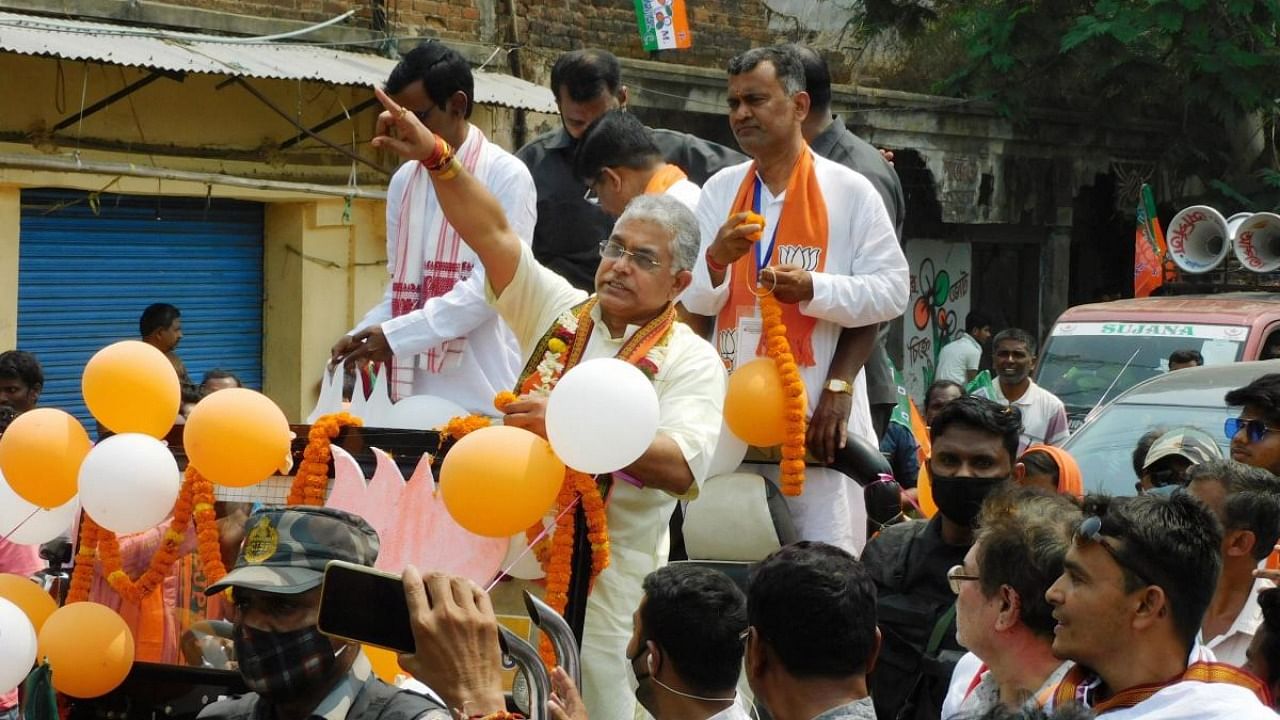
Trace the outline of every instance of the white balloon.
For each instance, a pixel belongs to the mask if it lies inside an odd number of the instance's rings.
[[[6,693],[16,688],[26,677],[34,665],[37,648],[37,636],[31,621],[15,603],[0,597],[0,648],[5,649],[0,654],[0,693]]]
[[[748,449],[747,443],[739,438],[731,431],[726,423],[722,421],[722,425],[718,441],[713,454],[707,476],[709,478],[734,473],[741,464]]]
[[[164,521],[172,510],[180,489],[181,477],[174,456],[164,443],[149,436],[136,433],[127,433],[112,436],[98,443],[86,456],[79,473],[80,499],[85,511],[102,527],[120,534],[139,532],[153,527]]]
[[[631,464],[647,450],[656,435],[659,417],[658,397],[651,382],[636,366],[615,358],[602,358],[581,363],[564,374],[551,392],[545,412],[547,436],[552,448],[564,463],[575,470],[590,474],[613,472]]]
[[[74,497],[62,506],[50,509],[44,509],[26,501],[15,493],[0,474],[0,538],[7,538],[7,542],[23,545],[39,545],[69,531],[79,511],[79,497]]]
[[[382,427],[413,430],[433,430],[443,426],[452,418],[470,414],[463,407],[447,399],[429,395],[419,395],[404,398],[393,405],[387,415],[386,423]]]

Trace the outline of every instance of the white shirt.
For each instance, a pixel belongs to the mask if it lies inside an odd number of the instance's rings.
[[[957,662],[941,712],[941,720],[948,720],[959,717],[968,718],[978,718],[999,704],[999,686],[997,680],[989,669],[985,669],[982,660],[969,651]],[[1023,706],[1027,709],[1036,709],[1048,704],[1053,692],[1066,674],[1074,664],[1070,661],[1064,661],[1046,678],[1040,687],[1028,697]]]
[[[977,340],[967,333],[962,333],[945,345],[939,353],[934,376],[934,381],[949,380],[964,385],[969,381],[966,371],[978,371],[982,349]]]
[[[1020,436],[1018,452],[1020,456],[1031,444],[1040,443],[1059,447],[1069,438],[1069,429],[1064,404],[1056,396],[1029,380],[1029,386],[1026,392],[1017,400],[1011,403],[1004,397],[1002,387],[998,381],[994,383],[995,401],[1018,408],[1021,413],[1023,431]]]
[[[664,491],[636,487],[624,481],[615,481],[607,509],[611,563],[597,578],[588,600],[582,649],[583,693],[592,720],[632,720],[635,698],[623,690],[632,671],[625,650],[632,632],[632,614],[641,602],[643,578],[666,563],[669,521],[678,498]],[[684,324],[676,323],[653,383],[659,399],[659,431],[677,443],[696,483],[685,498],[693,498],[708,470],[721,427],[726,380],[723,364],[713,348]],[[519,265],[513,280],[493,304],[512,329],[526,358],[541,338],[562,313],[585,300],[588,295],[536,261],[528,244],[522,244]],[[595,323],[582,360],[615,356],[638,327],[629,325],[621,338],[613,338],[600,318],[598,306],[592,310]]]
[[[814,169],[826,203],[829,237],[823,272],[812,271],[813,299],[799,304],[801,313],[817,319],[812,336],[815,366],[800,368],[812,413],[820,397],[841,330],[846,327],[865,326],[897,318],[906,308],[909,292],[908,266],[880,195],[864,176],[815,154]],[[802,496],[787,499],[802,539],[827,541],[857,554],[865,542],[865,511],[860,487],[830,469],[809,467]],[[690,312],[716,317],[729,299],[729,282],[745,282],[730,268],[723,283],[713,288],[704,255],[731,211],[737,191],[752,166],[750,162],[723,169],[705,182],[697,212],[703,242],[690,286],[680,298]],[[878,443],[871,423],[864,372],[855,377],[849,429],[876,447]],[[766,222],[765,237],[770,237],[780,218],[786,193],[775,196],[762,183],[760,208]],[[716,335],[722,355],[740,364],[752,358],[737,358],[736,341],[723,337],[718,329]],[[777,479],[777,467],[752,466],[748,470]]]
[[[729,707],[707,718],[707,720],[753,720],[748,711],[743,707],[744,699],[739,695]]]
[[[696,213],[701,194],[701,190],[698,185],[686,179],[681,179],[665,190],[664,194],[671,196],[678,200],[692,211]]]
[[[476,254],[464,242],[459,249],[459,262],[470,262],[474,267],[469,279],[457,283],[447,294],[427,300],[424,307],[395,318],[391,316],[392,287],[389,282],[382,300],[364,316],[352,333],[380,323],[394,355],[402,356],[419,354],[454,338],[466,338],[466,348],[456,361],[435,374],[416,367],[413,380],[413,395],[432,395],[451,400],[472,413],[493,415],[492,398],[500,391],[512,389],[522,361],[511,333],[485,299],[486,276]],[[513,230],[526,244],[530,242],[536,222],[536,191],[529,170],[520,160],[491,142],[485,150],[493,154],[488,171],[480,180],[499,200]],[[388,191],[386,222],[388,275],[395,277],[396,241],[403,191],[417,163],[411,162],[403,164],[392,178]],[[429,209],[439,213],[433,186],[427,189]],[[426,251],[429,256],[435,247],[430,244]]]
[[[1108,720],[1276,720],[1276,714],[1262,703],[1254,693],[1242,686],[1220,682],[1181,681],[1164,688],[1144,701],[1128,708],[1121,708],[1102,713],[1099,717]],[[1214,652],[1196,642],[1190,653],[1188,663],[1217,661]],[[1054,709],[1046,706],[1046,712]]]
[[[1214,654],[1218,661],[1238,667],[1243,667],[1246,661],[1246,652],[1258,627],[1263,623],[1263,615],[1257,600],[1258,592],[1275,587],[1274,583],[1266,579],[1256,578],[1243,607],[1233,623],[1225,633],[1209,640],[1205,644]]]

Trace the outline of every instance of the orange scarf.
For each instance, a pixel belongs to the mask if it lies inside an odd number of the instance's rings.
[[[1034,444],[1023,453],[1023,457],[1033,452],[1039,452],[1049,455],[1053,460],[1058,468],[1058,475],[1057,490],[1059,494],[1067,495],[1078,499],[1083,499],[1083,486],[1081,470],[1072,456],[1066,451],[1056,447],[1042,444]]]
[[[801,265],[812,273],[824,270],[829,233],[827,208],[815,173],[813,155],[806,146],[793,168],[787,187],[784,205],[775,229],[764,231],[776,239],[768,264],[779,264],[782,257],[787,262]],[[740,308],[756,305],[758,254],[754,247],[733,263],[726,277],[729,287],[729,298],[718,316],[717,327],[720,332],[737,330]],[[807,367],[815,365],[812,336],[817,319],[801,313],[798,304],[782,304],[783,320],[792,352],[798,364]],[[754,162],[740,185],[730,214],[751,211],[757,174]],[[806,248],[817,250],[813,253],[796,252]],[[756,355],[762,354],[762,348],[756,348]],[[812,257],[812,262],[805,262],[806,256]]]
[[[1225,683],[1237,685],[1255,693],[1263,704],[1270,708],[1272,701],[1270,690],[1265,683],[1252,674],[1239,668],[1218,662],[1194,662],[1184,673],[1165,682],[1141,685],[1123,690],[1104,701],[1093,703],[1089,702],[1088,696],[1095,686],[1092,682],[1098,678],[1094,673],[1079,665],[1071,668],[1055,692],[1054,707],[1062,707],[1072,702],[1086,706],[1100,716],[1108,711],[1133,707],[1147,700],[1161,690],[1182,681],[1197,681],[1207,683]]]
[[[650,179],[645,188],[644,194],[662,194],[677,183],[686,179],[687,175],[677,166],[670,164],[664,164]]]

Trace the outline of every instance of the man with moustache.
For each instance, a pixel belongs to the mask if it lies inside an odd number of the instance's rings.
[[[1032,445],[1038,443],[1059,447],[1069,436],[1069,427],[1064,405],[1060,399],[1031,380],[1030,376],[1036,367],[1037,341],[1028,333],[1018,328],[1010,328],[997,333],[993,342],[993,355],[998,381],[994,386],[996,397],[991,399],[1017,408],[1021,413],[1023,429],[1018,448],[1019,455]]]
[[[794,49],[783,46],[752,49],[732,59],[728,67],[729,123],[739,143],[754,160],[721,171],[705,183],[697,212],[703,240],[692,282],[680,300],[693,313],[716,317],[715,338],[725,364],[737,368],[757,358],[762,331],[759,297],[770,293],[779,301],[787,339],[806,389],[811,428],[822,428],[828,438],[807,437],[809,448],[844,446],[847,431],[878,447],[870,415],[864,373],[847,363],[834,361],[843,329],[869,326],[898,317],[907,306],[908,269],[883,202],[867,178],[814,153],[805,143],[802,126],[809,110],[804,67]],[[865,542],[866,515],[859,486],[831,468],[812,466],[806,469],[803,492],[788,501],[801,538],[831,543],[856,554]],[[828,396],[842,396],[843,417],[832,423],[814,415]],[[764,218],[765,227],[747,221],[753,211]],[[777,480],[778,467],[763,467],[764,475]]]
[[[974,541],[974,527],[985,497],[1000,484],[1020,478],[1024,469],[1016,461],[1021,424],[1018,410],[978,397],[965,395],[944,405],[930,424],[932,454],[927,464],[933,496],[939,511],[931,520],[914,520],[888,527],[868,543],[862,558],[879,592],[877,605],[884,641],[879,664],[870,674],[871,692],[880,719],[939,717],[955,663],[963,653],[955,638],[955,597],[948,580],[948,571],[963,563]]]

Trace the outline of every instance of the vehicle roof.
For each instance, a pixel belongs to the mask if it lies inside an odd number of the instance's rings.
[[[1280,314],[1280,293],[1260,292],[1231,292],[1216,294],[1202,294],[1123,299],[1109,302],[1084,304],[1070,308],[1064,312],[1058,321],[1081,322],[1093,320],[1167,320],[1174,316],[1181,322],[1200,322],[1237,324],[1250,322],[1259,316],[1269,314]]]
[[[1121,393],[1114,401],[1119,404],[1169,404],[1170,400],[1175,400],[1177,405],[1207,407],[1219,407],[1223,405],[1225,392],[1246,385],[1258,377],[1271,373],[1280,373],[1280,359],[1261,361],[1232,363],[1184,369],[1155,376]]]

